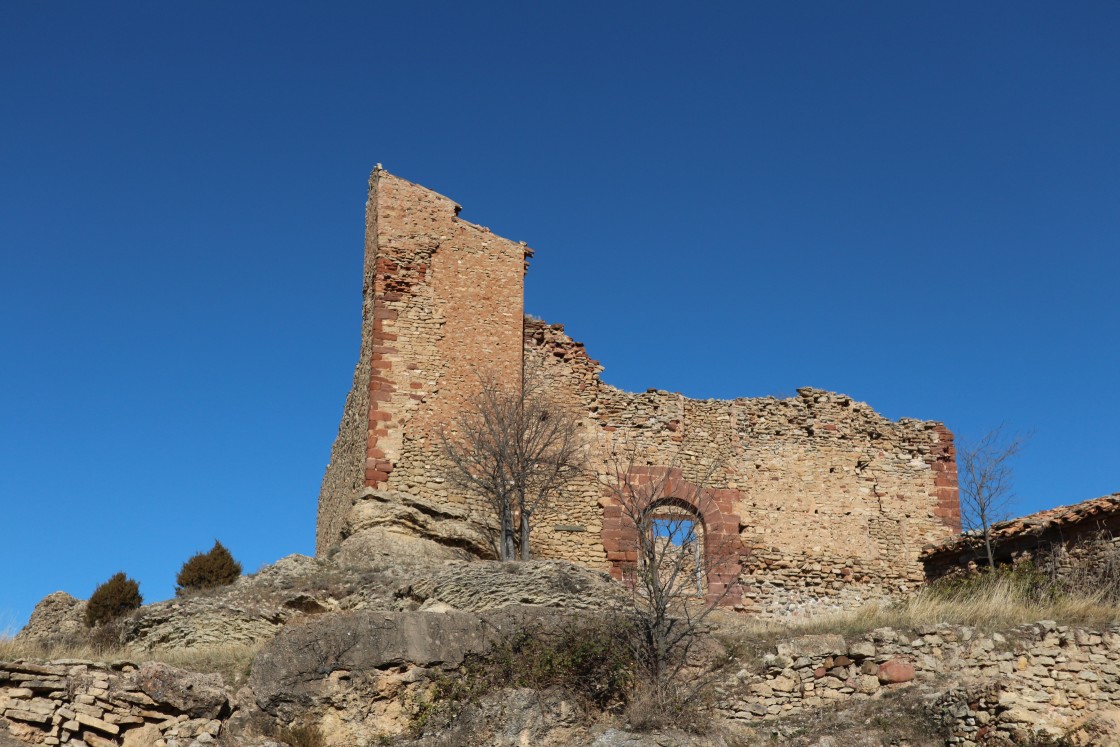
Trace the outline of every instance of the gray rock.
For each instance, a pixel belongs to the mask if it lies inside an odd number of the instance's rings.
[[[777,653],[794,658],[833,655],[845,655],[849,649],[843,636],[836,634],[820,634],[799,636],[777,645]]]
[[[58,591],[43,598],[36,606],[27,624],[16,636],[16,641],[47,647],[74,641],[75,636],[83,635],[86,629],[84,624],[85,602],[77,599],[65,592]]]
[[[229,698],[220,675],[189,672],[158,662],[145,662],[134,675],[136,687],[158,703],[168,706],[193,718],[217,718],[227,710]]]
[[[457,613],[395,612],[355,612],[325,616],[305,624],[286,628],[259,653],[253,663],[250,685],[259,707],[267,713],[289,717],[298,711],[321,703],[333,672],[374,671],[397,665],[457,667],[470,653],[480,653],[488,649],[491,630],[501,625],[476,616]]]
[[[455,609],[467,611],[484,611],[520,605],[580,610],[621,609],[631,602],[623,587],[605,574],[566,561],[554,560],[539,560],[526,562],[504,563],[489,561],[449,564],[399,590],[398,594],[416,606],[441,602]]]

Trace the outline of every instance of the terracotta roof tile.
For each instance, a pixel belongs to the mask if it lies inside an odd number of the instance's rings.
[[[1016,537],[1045,534],[1048,530],[1078,524],[1084,521],[1105,515],[1120,515],[1120,492],[1067,506],[1061,506],[1006,521],[998,522],[991,526],[992,540],[996,544]],[[935,556],[950,555],[977,549],[983,542],[982,534],[976,529],[953,537],[939,544],[926,547],[922,552],[922,557],[925,561]]]

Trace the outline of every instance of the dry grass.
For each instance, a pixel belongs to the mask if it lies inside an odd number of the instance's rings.
[[[1042,620],[1052,620],[1062,624],[1096,627],[1120,623],[1120,605],[1106,593],[1040,593],[1014,574],[994,574],[971,583],[929,587],[903,601],[872,603],[854,611],[825,613],[811,617],[777,620],[722,616],[719,622],[725,630],[734,630],[750,637],[769,638],[793,635],[832,633],[857,637],[877,628],[889,627],[901,630],[925,629],[940,623],[970,626],[986,631],[1006,630]]]
[[[75,659],[98,661],[158,661],[189,671],[221,674],[228,685],[238,687],[247,680],[252,660],[263,644],[228,645],[170,650],[142,651],[121,647],[109,647],[86,644],[57,645],[46,648],[10,639],[0,639],[0,661],[21,659],[42,660]]]

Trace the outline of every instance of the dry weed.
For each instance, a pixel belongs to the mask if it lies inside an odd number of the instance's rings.
[[[73,644],[44,647],[14,639],[0,639],[0,661],[23,659],[43,660],[78,659],[95,661],[118,660],[163,662],[178,668],[201,673],[217,673],[222,675],[227,684],[237,687],[246,681],[252,661],[262,644],[237,644],[169,650],[141,651],[123,647],[111,647],[86,644]]]
[[[1043,620],[1052,620],[1062,624],[1086,626],[1106,626],[1120,622],[1120,606],[1107,592],[1091,593],[1083,591],[1052,595],[1039,595],[1026,591],[1021,579],[1009,574],[996,574],[982,582],[949,590],[928,587],[904,600],[875,602],[855,610],[779,620],[742,619],[723,615],[720,620],[724,629],[733,629],[752,638],[767,639],[793,635],[833,633],[849,636],[859,636],[877,628],[888,627],[903,630],[925,629],[941,623],[974,627],[986,631],[1005,630]]]

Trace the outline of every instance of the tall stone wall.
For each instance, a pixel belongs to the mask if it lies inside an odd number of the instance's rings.
[[[782,615],[821,606],[853,607],[868,599],[912,588],[924,579],[919,554],[923,547],[960,530],[952,434],[940,423],[905,419],[894,422],[846,396],[804,387],[791,399],[692,400],[668,391],[625,392],[600,381],[601,366],[557,326],[531,321],[526,324],[527,356],[546,371],[559,399],[586,414],[594,480],[573,488],[555,508],[555,520],[588,513],[587,506],[598,503],[585,528],[601,537],[598,557],[588,558],[593,543],[568,539],[570,533],[541,526],[538,545],[568,559],[603,562],[620,577],[629,545],[610,520],[618,512],[602,489],[617,468],[617,452],[639,453],[645,466],[674,466],[686,481],[708,488],[700,513],[714,515],[704,523],[726,533],[734,525],[741,541],[741,606],[752,611]]]
[[[440,462],[439,435],[478,384],[478,374],[494,375],[509,385],[520,381],[522,355],[523,283],[527,248],[458,218],[459,206],[450,199],[378,169],[371,175],[367,207],[362,342],[354,380],[320,496],[316,552],[326,552],[346,532],[346,516],[363,488],[385,488],[463,501],[445,489]]]
[[[621,576],[635,560],[632,539],[606,487],[624,457],[640,470],[672,470],[673,483],[704,496],[696,511],[704,526],[705,542],[733,548],[734,575],[714,580],[735,589],[725,600],[759,613],[784,614],[818,606],[846,607],[917,585],[923,579],[920,548],[960,530],[953,437],[942,424],[906,419],[894,422],[846,396],[807,388],[791,399],[692,400],[667,391],[625,392],[601,382],[601,366],[559,326],[523,317],[523,279],[528,249],[457,218],[458,206],[447,198],[378,170],[371,179],[367,211],[366,268],[360,360],[320,500],[318,551],[323,553],[347,534],[346,514],[363,489],[384,489],[457,506],[483,525],[489,520],[480,503],[451,488],[440,447],[440,432],[449,429],[483,373],[515,386],[526,373],[543,376],[558,405],[577,413],[590,467],[535,519],[533,555],[574,561]]]

